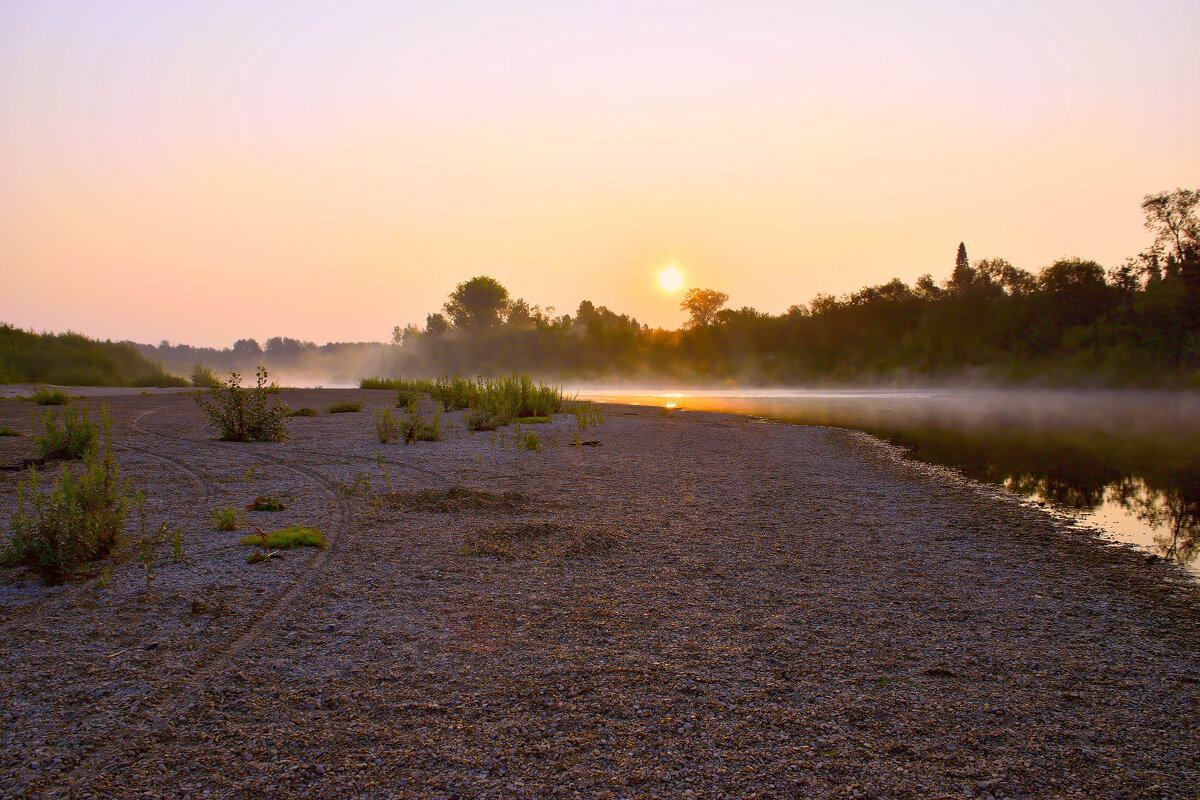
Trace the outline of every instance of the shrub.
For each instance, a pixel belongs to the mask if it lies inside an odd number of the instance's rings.
[[[251,511],[281,512],[287,509],[284,505],[278,498],[259,496],[251,503],[246,505],[246,510]]]
[[[0,426],[0,437],[16,437],[21,436],[21,434],[9,428],[4,426]]]
[[[211,389],[220,386],[220,382],[216,377],[211,369],[196,362],[193,367],[190,377],[190,385],[194,387]]]
[[[340,413],[357,412],[361,411],[362,403],[361,397],[358,401],[350,399],[335,402],[326,408],[327,413]]]
[[[395,404],[396,408],[409,408],[418,404],[423,393],[414,389],[406,388],[398,388]]]
[[[238,529],[245,524],[245,516],[241,511],[232,507],[227,507],[219,509],[214,509],[210,514],[210,518],[214,529],[221,531],[230,531]]]
[[[497,410],[479,409],[471,409],[464,412],[464,423],[470,431],[493,431],[510,423],[512,417],[505,412]]]
[[[581,430],[585,430],[590,427],[595,427],[603,423],[604,419],[599,406],[593,402],[589,401],[576,401],[571,403],[568,408],[568,412],[574,416],[577,427]]]
[[[431,398],[441,402],[444,410],[449,411],[472,407],[478,391],[476,383],[462,378],[456,374],[452,378],[447,374],[435,380],[429,391]]]
[[[81,411],[78,407],[69,405],[63,408],[61,427],[57,417],[50,411],[44,415],[45,434],[37,437],[38,457],[44,459],[82,459],[96,447],[99,430],[94,422],[89,420],[86,407]]]
[[[520,440],[523,449],[537,452],[541,452],[540,439],[536,433],[530,432],[524,438]]]
[[[302,407],[297,409],[289,409],[284,416],[289,417],[315,417],[319,416],[319,412],[315,409],[310,407]]]
[[[389,410],[384,409],[385,413],[384,417],[377,416],[377,433],[380,437],[380,441],[385,443],[380,427],[382,419],[388,420],[387,424],[394,425],[387,432],[390,438],[398,438],[403,440],[406,445],[420,441],[440,441],[442,432],[441,419],[442,411],[440,407],[435,410],[435,416],[430,422],[426,422],[420,413],[417,405],[409,406],[407,414],[404,418],[393,418]]]
[[[268,533],[259,530],[254,534],[246,536],[241,539],[241,544],[249,546],[257,546],[267,549],[291,549],[303,546],[309,546],[324,549],[326,545],[325,535],[317,530],[300,526],[295,526]]]
[[[377,409],[375,416],[375,423],[377,439],[380,443],[387,444],[393,441],[404,439],[404,421],[392,415],[391,410],[387,408]]]
[[[226,384],[220,385],[211,390],[213,401],[209,402],[199,396],[196,400],[218,432],[218,438],[223,441],[250,442],[283,442],[287,437],[287,429],[284,421],[288,409],[276,400],[268,406],[267,370],[260,366],[256,372],[257,383],[255,388],[247,390],[240,387],[240,374],[232,370]]]
[[[82,472],[77,478],[64,464],[52,490],[46,494],[41,494],[37,472],[31,468],[27,482],[19,482],[17,490],[17,512],[12,520],[13,539],[0,558],[5,565],[23,565],[36,568],[47,585],[60,584],[73,566],[103,557],[118,543],[130,502],[128,480],[122,480],[119,467],[112,455],[109,418],[106,412],[101,419],[104,443],[102,454],[91,448],[85,455]]]
[[[44,386],[36,389],[28,399],[39,405],[67,405],[70,399],[68,393],[60,389],[52,389]]]

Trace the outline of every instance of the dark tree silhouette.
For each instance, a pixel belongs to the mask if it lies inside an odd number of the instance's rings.
[[[693,288],[688,291],[680,305],[681,309],[688,311],[690,315],[689,327],[703,327],[715,321],[717,314],[728,300],[728,294],[714,290]]]
[[[451,295],[444,308],[456,327],[467,329],[480,329],[492,327],[499,323],[508,305],[509,293],[497,280],[486,276],[478,276],[459,284]]]

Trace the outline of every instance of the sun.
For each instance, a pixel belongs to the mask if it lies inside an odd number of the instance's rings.
[[[682,273],[678,267],[674,265],[670,265],[660,271],[658,275],[658,281],[661,288],[667,291],[674,291],[681,287],[683,283],[683,277]]]

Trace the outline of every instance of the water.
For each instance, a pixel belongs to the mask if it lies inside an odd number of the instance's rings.
[[[1200,394],[1179,392],[956,390],[752,390],[662,391],[592,389],[581,390],[579,395],[593,399],[755,415],[782,422],[842,427],[869,432],[905,449],[912,458],[956,468],[969,477],[994,484],[1073,517],[1115,541],[1129,543],[1185,566],[1196,577],[1200,572]]]

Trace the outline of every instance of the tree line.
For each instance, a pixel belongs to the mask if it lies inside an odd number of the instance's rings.
[[[690,318],[680,330],[656,329],[586,300],[571,314],[557,315],[514,297],[495,279],[481,275],[459,284],[440,311],[428,314],[424,325],[393,329],[393,372],[400,375],[487,374],[516,371],[568,379],[705,380],[775,383],[805,381],[934,380],[967,376],[1004,381],[1048,380],[1118,384],[1200,384],[1200,191],[1180,189],[1147,196],[1141,205],[1153,240],[1142,252],[1111,268],[1079,257],[1061,259],[1033,274],[999,257],[970,261],[965,244],[959,244],[951,274],[940,283],[927,273],[910,286],[898,279],[839,297],[820,295],[777,316],[750,308],[726,309],[727,294],[711,289],[690,289],[681,305]]]

